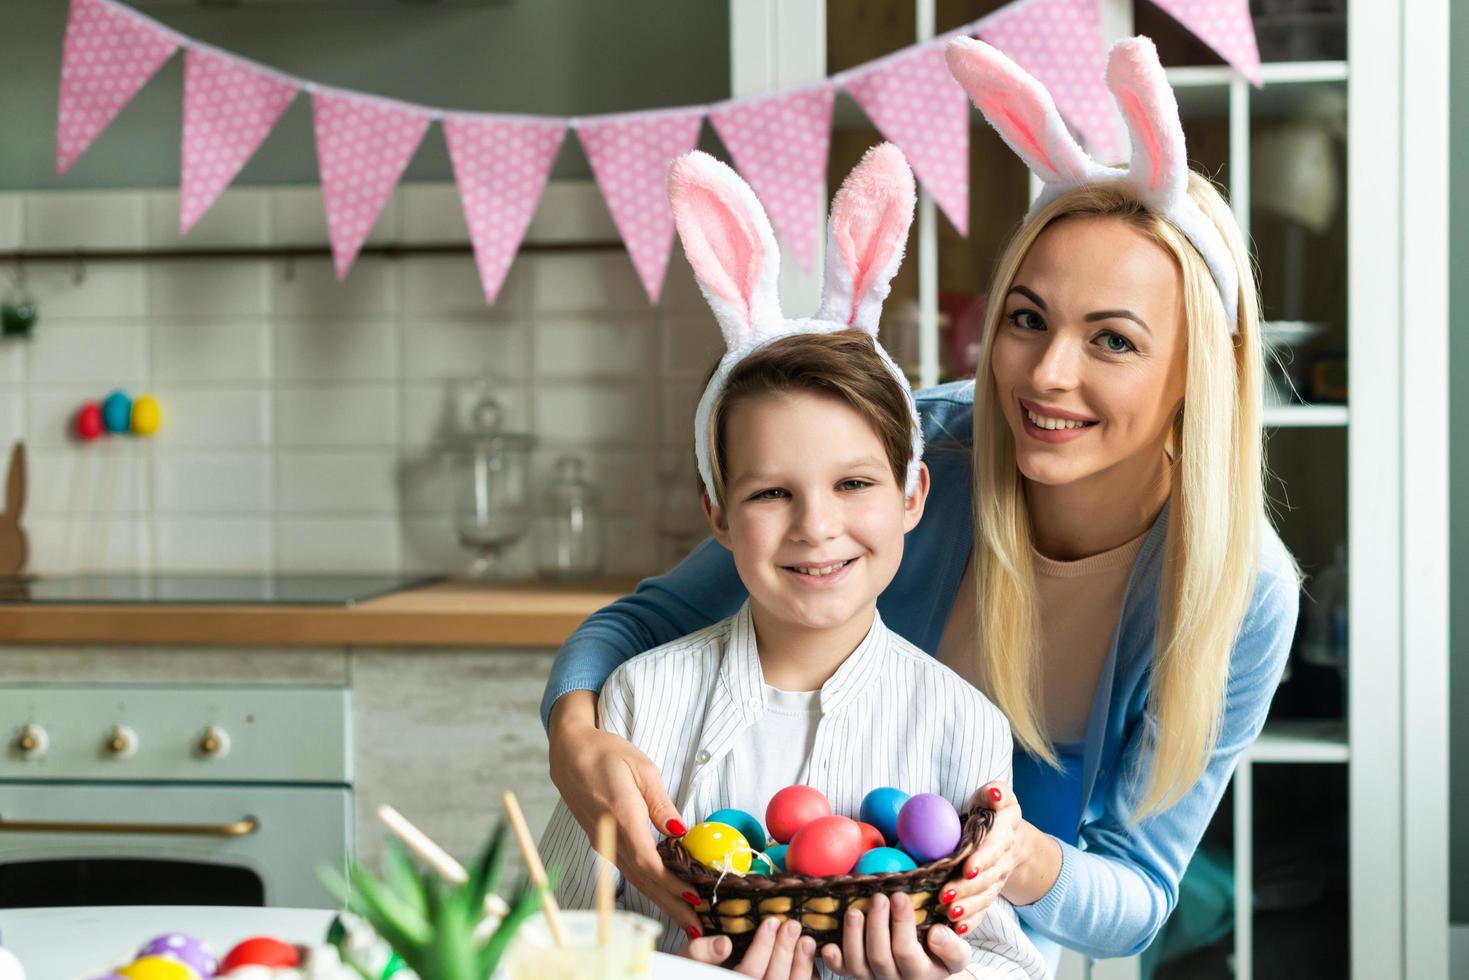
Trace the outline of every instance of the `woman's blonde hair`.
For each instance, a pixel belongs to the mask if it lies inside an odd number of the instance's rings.
[[[1231,335],[1209,267],[1183,234],[1140,202],[1134,189],[1123,181],[1089,184],[1061,195],[1019,227],[1000,258],[992,286],[976,380],[974,415],[978,673],[989,696],[1009,718],[1015,737],[1030,753],[1055,765],[1057,758],[1043,717],[1038,643],[1039,625],[1030,522],[1012,434],[998,401],[990,365],[995,334],[1017,272],[1039,235],[1057,219],[1086,217],[1120,219],[1168,252],[1181,270],[1185,314],[1186,380],[1184,400],[1171,431],[1172,491],[1158,606],[1147,728],[1149,771],[1129,774],[1136,781],[1148,778],[1138,802],[1138,813],[1149,816],[1173,805],[1202,775],[1220,731],[1231,651],[1253,592],[1265,519],[1261,423],[1262,357],[1257,294],[1247,252],[1227,204],[1207,178],[1190,173],[1188,193],[1224,235],[1240,274],[1238,334]]]

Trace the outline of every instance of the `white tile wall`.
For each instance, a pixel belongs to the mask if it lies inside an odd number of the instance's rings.
[[[531,469],[543,489],[560,455],[582,455],[605,510],[610,572],[655,572],[667,558],[656,515],[667,502],[659,477],[684,443],[691,417],[674,419],[719,354],[719,336],[682,258],[675,253],[661,305],[650,306],[623,251],[529,251],[518,255],[496,304],[486,305],[472,254],[361,258],[341,282],[328,258],[188,259],[43,264],[25,270],[41,316],[31,340],[0,341],[0,448],[22,438],[31,450],[27,514],[35,570],[457,570],[469,563],[452,527],[451,471],[443,444],[487,393],[501,402],[507,426],[539,437]],[[327,242],[319,188],[245,188],[226,193],[185,237],[178,236],[178,194],[157,190],[0,194],[0,249],[322,246]],[[385,209],[368,242],[468,243],[456,188],[446,184],[403,186]],[[81,445],[70,429],[78,406],[118,388],[157,396],[165,416],[162,432],[148,440],[124,436]],[[527,240],[547,243],[613,239],[616,231],[590,182],[553,185],[537,212]],[[500,559],[508,574],[534,574],[537,542],[533,528]]]

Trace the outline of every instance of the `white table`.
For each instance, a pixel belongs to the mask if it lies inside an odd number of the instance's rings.
[[[111,968],[128,963],[144,943],[163,932],[181,931],[205,941],[221,956],[242,939],[255,935],[271,935],[292,943],[315,945],[321,943],[333,913],[329,910],[281,908],[183,906],[120,906],[28,909],[0,909],[0,940],[25,966],[27,980],[82,980],[107,974]],[[677,957],[654,953],[650,980],[717,980],[734,976],[730,972]]]

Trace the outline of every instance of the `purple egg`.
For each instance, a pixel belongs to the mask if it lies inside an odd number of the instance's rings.
[[[955,850],[961,835],[960,820],[954,807],[946,799],[936,794],[926,793],[913,796],[903,806],[898,815],[897,830],[900,847],[921,864],[927,863],[947,856]]]
[[[194,970],[202,978],[209,978],[214,976],[217,969],[217,959],[211,950],[201,941],[187,934],[174,932],[161,935],[149,941],[138,953],[135,958],[141,958],[145,956],[157,956],[175,959]]]

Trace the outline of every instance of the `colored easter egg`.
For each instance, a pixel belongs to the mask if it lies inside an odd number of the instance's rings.
[[[860,820],[877,828],[888,846],[898,846],[897,824],[898,813],[909,798],[909,794],[893,787],[883,787],[871,791],[863,798],[858,815]]]
[[[960,840],[961,826],[957,812],[947,800],[936,794],[927,793],[913,796],[903,806],[898,817],[898,835],[900,847],[920,863],[927,863],[951,854]]]
[[[743,875],[750,870],[751,858],[751,849],[747,840],[739,831],[727,824],[705,821],[689,829],[682,839],[683,845],[696,861],[715,872],[730,871]]]
[[[272,937],[256,936],[244,940],[231,949],[219,965],[219,974],[226,974],[238,967],[250,965],[268,966],[273,968],[294,967],[299,964],[299,955],[295,947]]]
[[[784,844],[770,845],[763,853],[772,861],[777,871],[784,872],[788,871],[787,861],[788,845]]]
[[[119,390],[115,390],[104,399],[101,407],[103,423],[107,431],[113,433],[124,433],[129,431],[131,417],[132,401],[125,393]]]
[[[215,975],[217,967],[217,959],[207,945],[197,938],[178,932],[172,932],[155,937],[143,946],[137,954],[137,958],[156,956],[175,959],[187,965],[202,977],[211,977]]]
[[[876,827],[869,823],[859,821],[858,825],[862,835],[862,848],[864,852],[872,849],[884,847],[886,842],[882,834]]]
[[[797,831],[813,820],[832,815],[832,809],[826,798],[818,791],[811,787],[803,785],[793,785],[780,790],[771,799],[766,810],[766,826],[772,838],[778,842],[789,844]]]
[[[823,816],[809,822],[798,830],[790,843],[787,858],[789,869],[794,872],[814,876],[843,875],[852,870],[861,853],[861,832],[857,822],[842,816]]]
[[[142,395],[132,403],[130,423],[131,431],[135,434],[144,436],[153,434],[158,431],[162,423],[162,410],[157,400],[152,395]]]
[[[900,849],[882,846],[867,851],[860,856],[854,868],[854,874],[873,874],[894,873],[913,870],[917,867],[916,862],[907,854]]]
[[[80,407],[76,414],[74,421],[74,430],[77,437],[84,441],[90,441],[99,438],[105,430],[101,408],[96,402],[87,402]]]
[[[192,968],[176,959],[159,956],[142,956],[116,972],[129,980],[199,980],[199,976]]]
[[[705,821],[723,823],[733,827],[742,834],[754,849],[762,851],[767,841],[764,829],[758,820],[748,812],[732,808],[725,808],[706,816]]]

